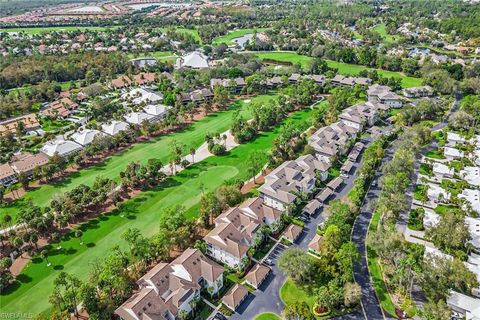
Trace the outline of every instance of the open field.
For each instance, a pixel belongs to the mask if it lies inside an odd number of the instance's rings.
[[[401,36],[394,36],[387,33],[385,24],[380,24],[376,26],[371,29],[379,33],[382,38],[384,43],[388,44],[396,42],[399,38]]]
[[[231,41],[235,38],[237,38],[243,36],[247,34],[252,34],[256,32],[261,32],[267,30],[267,28],[261,28],[253,29],[247,28],[245,29],[241,29],[232,31],[227,34],[226,35],[215,38],[212,42],[212,44],[217,45],[222,43],[226,43],[228,45],[235,44]]]
[[[175,27],[175,31],[193,36],[194,39],[201,44],[202,42],[197,30],[195,29],[191,29],[180,27],[176,28]],[[165,32],[169,29],[167,28],[157,28],[157,30],[159,30],[163,32]]]
[[[89,30],[95,30],[99,31],[102,30],[118,28],[118,26],[101,27],[85,26],[57,26],[53,27],[40,27],[18,28],[4,28],[0,29],[0,32],[23,32],[29,34],[39,34],[48,32],[59,31],[66,31]]]
[[[187,209],[197,205],[200,199],[202,186],[206,193],[215,189],[229,179],[249,179],[248,158],[251,152],[256,151],[265,153],[262,163],[267,161],[266,152],[271,149],[273,140],[279,133],[278,127],[271,131],[259,134],[256,139],[233,149],[224,156],[218,157],[210,157],[185,169],[176,176],[169,178],[167,182],[153,190],[142,193],[121,205],[119,209],[107,214],[88,221],[79,227],[85,232],[82,238],[86,245],[80,246],[78,238],[74,237],[72,231],[60,244],[62,249],[58,251],[54,248],[50,248],[49,257],[52,267],[47,267],[47,262],[37,257],[27,266],[18,278],[19,282],[1,296],[2,303],[0,312],[26,312],[37,313],[47,311],[50,307],[48,299],[53,287],[53,282],[60,272],[64,271],[75,275],[83,280],[87,279],[91,266],[89,262],[103,259],[107,251],[115,245],[125,248],[126,244],[120,236],[129,228],[137,228],[146,236],[153,236],[157,231],[162,209],[172,205],[181,204]],[[308,108],[292,115],[288,118],[296,125],[306,129],[311,125],[310,118],[312,110]],[[193,217],[197,216],[196,211]]]
[[[300,64],[304,69],[313,58],[308,56],[300,55],[294,52],[280,52],[264,52],[254,53],[261,59],[268,59],[283,62],[289,62],[293,64]],[[364,70],[374,70],[371,68],[360,65],[350,64],[329,60],[325,60],[330,68],[337,68],[340,74],[353,76],[357,75]],[[379,75],[386,77],[402,78],[402,86],[403,88],[418,86],[422,84],[422,80],[418,78],[406,76],[398,72],[388,71],[386,70],[376,69]]]
[[[176,61],[177,57],[178,56],[173,55],[173,52],[169,51],[153,51],[155,52],[145,53],[137,53],[139,54],[132,53],[126,54],[129,59],[135,58],[146,57],[151,57],[155,58],[159,61],[163,62],[168,61]]]
[[[120,172],[124,170],[129,162],[134,161],[138,161],[144,164],[151,158],[156,158],[166,164],[169,156],[169,145],[173,140],[186,145],[186,150],[193,148],[197,148],[202,144],[207,133],[220,133],[228,130],[231,126],[233,113],[239,109],[245,117],[250,118],[250,113],[244,102],[240,101],[233,104],[229,110],[212,114],[205,118],[199,121],[194,123],[184,130],[136,144],[129,148],[110,157],[101,163],[85,169],[76,172],[55,184],[44,185],[39,188],[28,192],[24,197],[5,206],[0,209],[0,219],[6,214],[10,214],[15,220],[22,205],[30,198],[36,206],[47,206],[55,195],[69,191],[81,184],[92,185],[97,176],[100,176],[118,181]],[[265,101],[271,98],[273,95],[262,95],[253,98],[252,101]]]

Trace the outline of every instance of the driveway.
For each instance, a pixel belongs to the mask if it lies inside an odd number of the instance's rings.
[[[250,294],[248,299],[240,307],[229,319],[237,320],[254,319],[256,315],[265,312],[272,312],[280,315],[284,305],[280,298],[279,293],[280,289],[287,278],[277,266],[277,260],[280,255],[287,247],[279,243],[265,258],[271,259],[274,263],[271,274],[258,290]],[[306,223],[302,233],[296,243],[290,246],[307,249],[308,243],[312,240],[316,233],[317,226],[325,221],[322,208],[312,217],[310,221]],[[363,152],[355,163],[348,178],[344,178],[344,183],[340,190],[334,193],[334,199],[339,199],[346,195],[352,189],[355,179],[355,173],[361,166],[360,162]],[[337,319],[358,319],[363,317],[360,309],[348,315],[336,318]],[[370,138],[362,140],[367,146],[372,142]]]

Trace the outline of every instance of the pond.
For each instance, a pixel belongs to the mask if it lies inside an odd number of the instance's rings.
[[[232,42],[233,42],[237,44],[241,47],[244,48],[246,43],[252,39],[253,38],[253,34],[246,34],[240,37],[234,38],[233,37]]]

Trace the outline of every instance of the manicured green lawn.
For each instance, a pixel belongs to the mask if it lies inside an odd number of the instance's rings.
[[[18,28],[4,28],[0,29],[0,32],[23,32],[29,34],[38,34],[55,31],[66,31],[89,30],[105,30],[111,28],[118,28],[118,26],[105,27],[81,26],[57,26],[53,27],[40,27]]]
[[[394,36],[387,33],[385,24],[381,24],[374,27],[373,30],[379,33],[382,38],[384,42],[384,43],[389,44],[395,42],[399,39],[399,36]]]
[[[195,40],[201,44],[202,42],[202,41],[197,30],[195,29],[191,29],[180,27],[174,29],[177,30],[175,31],[182,33],[192,35]],[[165,31],[168,29],[166,28],[158,28],[158,30]]]
[[[116,245],[126,249],[126,244],[120,236],[129,228],[137,228],[146,236],[153,236],[157,231],[162,209],[172,205],[181,204],[188,209],[198,204],[201,196],[201,188],[208,192],[218,188],[225,180],[238,178],[245,180],[249,178],[249,167],[247,159],[253,151],[264,152],[263,164],[267,161],[266,153],[271,149],[274,138],[278,135],[279,129],[260,134],[256,139],[247,144],[240,145],[221,157],[210,157],[186,169],[170,179],[163,185],[153,190],[142,193],[121,205],[119,209],[100,217],[90,220],[80,226],[84,232],[82,239],[86,245],[80,246],[78,238],[73,237],[72,233],[61,242],[62,251],[50,248],[49,259],[53,267],[47,267],[46,262],[37,257],[24,270],[18,278],[19,283],[1,296],[1,312],[25,312],[38,313],[49,309],[48,297],[51,293],[54,279],[63,271],[73,274],[85,281],[91,267],[90,262],[97,260],[101,261],[109,249]],[[305,129],[310,126],[311,110],[307,109],[298,112],[289,117],[294,124]]]
[[[283,302],[287,305],[304,302],[308,305],[312,310],[315,303],[315,297],[309,294],[303,289],[295,284],[289,277],[280,289],[280,297]]]
[[[144,57],[149,57],[160,58],[167,57],[172,55],[174,54],[170,51],[153,51],[155,52],[145,53],[138,53],[140,54],[131,53],[127,54],[128,59],[129,58]]]
[[[41,122],[42,129],[45,131],[51,131],[59,129],[72,124],[72,122],[64,120],[54,120],[42,119]]]
[[[430,158],[437,159],[445,159],[445,157],[442,152],[437,149],[436,150],[432,150],[426,153],[425,156]]]
[[[244,28],[246,29],[241,29],[229,32],[228,34],[215,38],[212,42],[212,44],[217,45],[221,44],[222,43],[227,43],[225,44],[230,45],[234,44],[235,43],[231,41],[235,38],[237,38],[243,36],[247,34],[252,34],[256,32],[262,32],[268,29],[264,28],[260,28],[256,29]]]
[[[159,61],[176,61],[177,57],[173,55],[173,52],[169,51],[157,51],[153,52],[136,54],[132,53],[130,53],[126,56],[131,59],[134,58],[147,57],[151,57],[155,58]]]
[[[245,117],[250,118],[250,112],[242,100],[232,106],[228,111],[219,112],[211,115],[193,124],[181,132],[177,132],[141,143],[136,144],[128,149],[117,154],[109,158],[100,164],[81,170],[53,185],[44,185],[37,189],[30,191],[23,197],[19,200],[10,203],[0,209],[0,220],[7,212],[15,219],[18,214],[20,208],[28,199],[32,200],[34,204],[41,206],[47,206],[55,195],[68,191],[81,184],[92,185],[97,176],[114,179],[119,182],[119,173],[124,170],[128,163],[132,161],[138,161],[145,164],[150,158],[156,158],[167,164],[169,156],[169,145],[173,140],[186,145],[186,150],[193,148],[198,148],[204,141],[205,136],[208,132],[213,133],[219,133],[224,132],[230,128],[232,123],[232,116],[235,111],[239,109]],[[265,101],[271,99],[275,95],[262,95],[253,98],[252,101]]]
[[[293,52],[262,52],[255,54],[261,59],[268,59],[283,62],[289,62],[295,64],[300,64],[304,69],[313,58],[308,56],[304,56]],[[362,70],[371,70],[373,69],[360,65],[350,64],[329,60],[325,60],[330,68],[337,68],[339,73],[343,75],[352,76],[358,75]],[[386,70],[376,69],[381,76],[386,77],[402,78],[402,87],[407,88],[421,85],[422,81],[420,78],[417,78],[405,76],[400,73]]]
[[[281,318],[277,315],[273,313],[261,313],[255,317],[255,320],[281,320]]]

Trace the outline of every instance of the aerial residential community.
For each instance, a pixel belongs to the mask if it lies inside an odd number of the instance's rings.
[[[480,320],[480,2],[473,0],[267,0],[263,1],[155,0],[0,0],[0,319],[183,320],[272,320],[367,319]]]

